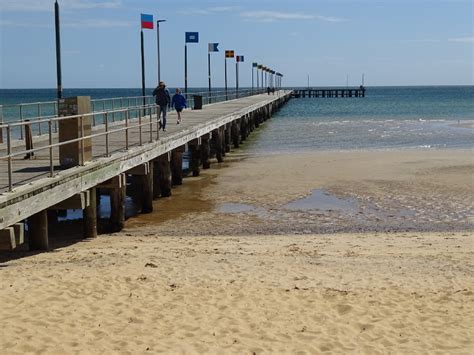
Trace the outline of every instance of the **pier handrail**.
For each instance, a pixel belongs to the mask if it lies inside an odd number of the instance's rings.
[[[22,122],[28,120],[36,124],[33,134],[40,137],[43,134],[42,119],[49,118],[58,117],[58,100],[50,101],[0,105],[0,124],[5,122],[5,111],[12,110],[17,111],[19,118],[7,121],[10,123]],[[154,97],[150,95],[145,96],[133,96],[92,99],[91,102],[92,111],[99,115],[104,111],[136,106],[145,104],[146,105],[154,103]],[[237,90],[235,89],[222,90],[189,92],[185,95],[190,107],[194,105],[194,96],[198,95],[203,97],[203,105],[235,98],[247,96],[250,94],[259,94],[265,90],[257,88],[245,88]],[[21,129],[15,139],[24,140],[24,133]],[[30,112],[35,111],[33,115],[28,116],[25,112],[31,106]],[[43,112],[51,112],[51,114],[43,115]],[[93,117],[93,125],[96,126],[96,121]],[[115,122],[115,113],[112,118]],[[55,132],[57,132],[57,127],[55,126]]]
[[[130,146],[129,135],[130,130],[135,129],[139,129],[139,140],[138,145],[143,145],[143,127],[149,127],[149,143],[153,142],[153,137],[159,138],[159,130],[158,123],[153,121],[157,114],[159,106],[153,105],[138,106],[103,112],[105,116],[104,127],[104,131],[101,131],[87,135],[84,134],[84,119],[91,117],[97,113],[91,113],[56,117],[41,119],[41,123],[47,123],[49,128],[48,133],[49,138],[48,144],[35,148],[13,151],[11,135],[11,129],[17,127],[23,127],[33,124],[30,122],[18,122],[5,124],[1,124],[0,128],[6,130],[7,140],[6,154],[0,156],[0,160],[7,160],[8,164],[8,191],[13,191],[13,158],[24,155],[27,156],[43,150],[49,150],[49,176],[54,177],[54,164],[53,149],[61,146],[79,142],[82,160],[78,166],[84,166],[85,145],[83,141],[98,137],[105,136],[105,154],[102,156],[110,156],[109,136],[116,133],[125,132],[124,147],[120,149],[128,150]],[[53,141],[53,123],[74,118],[79,119],[80,130],[81,136],[77,138],[55,143]],[[124,127],[123,125],[110,129],[108,116],[115,113],[125,113]],[[138,117],[134,119],[130,117],[130,111],[136,111]],[[142,120],[147,117],[146,123]],[[153,130],[154,126],[156,126],[156,131]]]

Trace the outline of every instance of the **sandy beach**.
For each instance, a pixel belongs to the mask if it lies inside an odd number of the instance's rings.
[[[176,187],[171,198],[156,200],[154,213],[130,218],[123,232],[85,241],[65,243],[48,253],[16,255],[2,254],[0,261],[0,317],[2,324],[0,347],[5,354],[43,353],[221,353],[255,354],[334,353],[416,353],[469,354],[473,352],[473,222],[474,164],[472,151],[452,150],[407,150],[403,151],[358,151],[306,153],[249,157],[240,152],[233,153],[225,163],[202,172],[200,178],[187,178],[182,186]]]

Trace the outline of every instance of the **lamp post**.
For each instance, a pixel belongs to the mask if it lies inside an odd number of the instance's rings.
[[[157,62],[158,80],[158,85],[161,80],[160,71],[160,29],[159,24],[162,22],[166,22],[166,20],[158,20],[156,21],[157,29]]]

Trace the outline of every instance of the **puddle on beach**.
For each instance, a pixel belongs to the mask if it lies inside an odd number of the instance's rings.
[[[257,217],[263,218],[268,217],[268,213],[266,209],[248,204],[240,203],[222,203],[214,210],[218,213],[236,214],[241,213],[253,214],[259,216]]]
[[[350,198],[344,199],[337,197],[322,189],[314,189],[310,195],[304,198],[290,202],[282,207],[283,209],[305,211],[315,210],[324,211],[340,210],[345,213],[352,214],[356,214],[359,210],[359,205],[355,199]]]

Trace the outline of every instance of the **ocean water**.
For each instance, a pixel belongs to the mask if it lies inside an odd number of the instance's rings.
[[[257,135],[252,135],[250,149],[258,152],[263,151],[267,153],[286,151],[297,151],[317,149],[337,150],[341,149],[442,148],[474,148],[474,86],[428,86],[426,87],[368,87],[365,98],[294,98],[274,116]],[[55,100],[56,89],[0,89],[0,105],[8,105],[29,102],[38,102]],[[135,96],[141,95],[141,89],[64,89],[64,96],[90,95],[94,99]],[[4,108],[3,113],[5,121],[18,119],[18,112],[12,109]],[[192,88],[189,92],[206,91],[206,88]],[[37,112],[32,108],[30,115],[35,116]],[[150,96],[153,89],[149,88],[146,93]]]
[[[474,86],[441,86],[437,87],[368,87],[365,98],[295,98],[282,108],[251,141],[250,150],[257,152],[272,153],[320,149],[329,150],[362,149],[431,148],[463,148],[472,149],[474,145]]]

